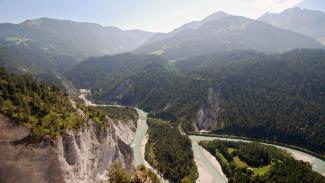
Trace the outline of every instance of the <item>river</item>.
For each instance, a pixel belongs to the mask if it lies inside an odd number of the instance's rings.
[[[225,183],[228,181],[221,169],[221,167],[217,160],[207,151],[205,149],[198,145],[198,142],[205,140],[216,140],[214,139],[233,141],[252,142],[252,141],[236,139],[229,138],[211,137],[191,135],[190,138],[192,142],[192,147],[194,155],[194,160],[198,168],[199,176],[197,182],[202,183]],[[153,167],[151,167],[149,163],[145,161],[144,154],[145,149],[145,145],[148,139],[147,132],[148,128],[147,121],[147,113],[139,109],[135,108],[139,115],[139,119],[137,122],[137,127],[132,144],[131,144],[133,151],[135,163],[136,166],[143,164],[148,168],[152,170],[159,176],[160,180],[164,183],[168,183],[169,182],[161,177]],[[272,145],[278,148],[285,150],[290,153],[298,160],[302,160],[308,162],[312,165],[313,170],[325,176],[325,162],[317,158],[305,153],[289,148],[276,145]],[[90,101],[86,97],[86,95],[89,94],[87,90],[81,90],[81,95],[78,97],[85,101],[86,105],[93,106],[113,106],[111,105],[98,105]],[[118,107],[124,107],[119,105],[112,105]]]
[[[168,183],[168,181],[163,178],[145,159],[145,146],[148,140],[148,136],[147,132],[148,128],[147,121],[147,113],[141,110],[136,108],[136,111],[137,109],[139,115],[139,119],[137,123],[137,127],[132,144],[133,153],[134,155],[135,165],[138,166],[142,164],[146,166],[147,168],[152,170],[153,171],[157,174],[159,178],[162,183]]]
[[[131,146],[133,150],[133,154],[135,163],[135,166],[144,165],[146,166],[146,168],[150,169],[156,173],[162,183],[168,183],[168,181],[163,178],[145,159],[145,146],[148,140],[147,129],[148,131],[147,118],[147,113],[140,109],[136,108],[135,108],[138,114],[137,126]],[[125,106],[118,105],[114,105],[98,104],[94,103],[86,98],[86,96],[90,94],[90,91],[85,89],[80,89],[80,93],[79,98],[83,100],[87,106],[108,106],[123,107]]]

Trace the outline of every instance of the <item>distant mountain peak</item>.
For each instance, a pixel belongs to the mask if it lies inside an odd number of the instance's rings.
[[[40,26],[42,24],[43,20],[44,19],[33,19],[29,20],[25,20],[24,22],[20,23],[21,25],[34,26]]]
[[[325,10],[325,1],[323,0],[303,0],[296,6],[303,8],[309,9],[316,10],[324,12]]]
[[[317,11],[307,9],[303,9],[299,7],[292,7],[294,8],[290,8],[286,9],[279,13],[280,14],[291,14],[304,13],[308,13],[315,12]]]
[[[267,12],[262,15],[262,16],[261,15],[259,19],[263,18],[263,17],[267,17],[274,16],[274,15],[286,13],[291,12],[298,12],[302,10],[304,10],[298,7],[293,7],[291,8],[286,9],[279,13]]]
[[[206,22],[218,19],[223,18],[230,15],[228,15],[228,14],[222,11],[217,11],[219,12],[216,12],[203,19],[201,22],[207,23]]]
[[[29,24],[38,23],[53,22],[74,22],[71,20],[63,20],[54,18],[43,17],[39,18],[33,19],[28,19],[20,23],[23,24]]]
[[[259,20],[267,23],[282,29],[285,29],[309,36],[325,44],[325,13],[321,11],[315,10],[304,9],[297,7],[294,8],[290,8],[283,11],[277,14],[275,13],[267,13],[260,17]]]
[[[143,44],[154,33],[138,30],[122,30],[116,27],[108,26],[103,26],[97,23],[81,22],[51,18],[40,18],[34,19],[27,20],[18,24],[0,24],[0,40],[5,40],[8,38],[14,37],[16,42],[21,42],[21,37],[33,40],[33,44],[41,49],[45,48],[49,48],[59,55],[65,55],[73,57],[79,60],[92,56],[100,56],[104,54],[113,54],[131,51]]]
[[[303,8],[297,7],[294,7],[286,9],[279,13],[275,13],[267,12],[260,17],[259,19],[263,19],[261,18],[268,16],[285,15],[290,15],[303,14],[301,13],[306,14],[314,14],[312,13],[320,14],[324,14],[324,12],[318,10],[314,10]]]
[[[217,12],[216,12],[203,19],[200,21],[195,21],[185,24],[179,29],[180,28],[174,29],[177,30],[181,30],[189,28],[194,29],[196,29],[205,24],[211,21],[217,20],[223,18],[230,16],[231,15],[226,14],[225,12],[219,11]]]
[[[299,11],[304,10],[302,8],[298,7],[291,7],[293,8],[289,8],[283,11]]]
[[[228,14],[222,11],[218,11],[206,17],[205,19],[212,18],[219,18],[221,16],[227,16]]]
[[[194,56],[214,53],[222,51],[237,50],[245,49],[246,50],[256,50],[266,52],[273,52],[284,51],[296,48],[323,48],[323,46],[318,42],[309,37],[289,31],[277,28],[268,24],[255,20],[239,16],[228,15],[222,12],[217,12],[200,21],[197,21],[186,24],[175,30],[169,33],[163,34],[156,34],[147,42],[136,50],[136,52],[143,53],[160,53],[169,59],[182,59]]]

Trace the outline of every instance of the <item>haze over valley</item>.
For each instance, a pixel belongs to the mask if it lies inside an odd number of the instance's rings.
[[[294,183],[325,183],[325,4],[318,0],[275,0],[263,1],[247,0],[239,3],[204,0],[193,4],[168,1],[146,2],[85,2],[33,2],[29,4],[14,2],[0,2],[3,15],[0,21],[0,52],[0,182],[7,183],[66,183],[157,183],[161,182],[180,183],[202,182],[207,183],[269,183],[273,182]],[[7,10],[20,9],[24,6],[34,9],[14,13]],[[66,8],[51,10],[62,5]],[[145,25],[140,28],[133,25]]]

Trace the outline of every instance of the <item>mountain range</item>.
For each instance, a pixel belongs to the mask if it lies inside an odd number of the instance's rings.
[[[295,8],[291,8],[284,11],[278,14],[271,13],[267,13],[260,17],[259,20],[270,24],[274,26],[279,28],[293,31],[302,34],[309,36],[325,44],[325,13],[320,11],[311,10],[303,9],[297,7]]]
[[[20,71],[39,74],[53,73],[69,80],[78,88],[84,88],[91,89],[93,99],[97,102],[121,103],[125,105],[138,106],[149,112],[154,116],[172,121],[181,121],[184,129],[189,131],[204,129],[220,130],[226,132],[238,133],[236,122],[242,121],[246,135],[268,138],[276,138],[282,130],[280,139],[297,139],[294,133],[280,126],[278,131],[265,131],[266,137],[256,132],[257,127],[249,123],[246,118],[261,117],[255,121],[261,120],[262,126],[269,129],[269,124],[263,122],[272,120],[267,114],[251,115],[260,108],[256,105],[253,111],[247,111],[248,107],[243,105],[253,106],[252,101],[257,105],[265,106],[265,111],[270,111],[279,115],[279,120],[288,120],[291,125],[295,124],[292,119],[303,121],[309,116],[294,116],[290,119],[285,118],[280,111],[271,111],[275,106],[263,104],[264,99],[257,101],[257,97],[263,98],[262,94],[270,96],[270,103],[282,104],[283,110],[289,110],[297,103],[305,108],[308,102],[315,102],[313,110],[317,112],[324,104],[318,101],[323,100],[322,89],[314,83],[321,83],[322,73],[318,68],[323,68],[322,58],[324,45],[309,36],[288,30],[282,29],[261,21],[238,16],[234,16],[221,12],[217,12],[200,21],[190,22],[169,33],[152,33],[141,31],[125,31],[112,27],[105,27],[95,24],[43,18],[44,19],[29,20],[19,24],[0,24],[0,64],[12,71]],[[299,135],[301,145],[323,152],[324,148],[319,136],[312,140]],[[241,103],[242,106],[233,109],[228,106],[239,105],[238,99],[244,95],[248,99]],[[46,75],[47,80],[57,83],[58,76],[53,78]],[[285,52],[297,48],[317,49],[315,50],[298,50]],[[297,12],[297,17],[303,11],[299,9],[289,9]],[[233,112],[238,114],[232,117],[230,110],[240,110]],[[282,97],[281,101],[277,101],[273,96]],[[313,128],[308,126],[302,135]],[[133,50],[133,53],[116,54]],[[114,54],[98,57],[107,53]],[[310,73],[306,73],[306,68],[310,69]],[[298,77],[305,82],[294,79]],[[297,61],[300,55],[301,63]],[[282,100],[288,102],[283,105]]]
[[[324,37],[324,13],[321,12],[295,8],[286,10],[278,15],[274,14],[266,14],[258,20],[249,19],[244,17],[229,15],[223,12],[217,12],[200,21],[194,21],[186,24],[168,33],[154,33],[138,30],[124,30],[114,27],[102,26],[97,24],[45,18],[31,20],[27,20],[19,24],[14,24],[6,23],[0,24],[0,64],[10,70],[15,71],[34,73],[60,73],[64,72],[80,61],[89,57],[96,56],[111,55],[124,52],[147,53],[161,55],[169,59],[173,60],[189,58],[194,56],[217,53],[218,52],[236,50],[254,50],[271,53],[287,51],[296,48],[325,48],[320,42]],[[303,17],[303,24],[295,17]],[[23,62],[21,58],[25,58]]]
[[[298,7],[308,9],[322,11],[324,11],[325,9],[324,10],[325,5],[325,1],[321,0],[303,0],[296,6]]]
[[[0,155],[0,182],[100,182],[121,183],[147,182],[158,183],[167,179],[170,183],[221,182],[208,177],[225,177],[224,182],[270,182],[325,183],[325,132],[325,46],[320,42],[324,40],[324,12],[293,8],[278,14],[265,14],[257,20],[217,12],[200,21],[190,22],[168,33],[154,33],[138,30],[127,30],[90,23],[44,18],[29,20],[18,24],[0,23],[0,151],[5,152]],[[218,136],[227,141],[200,141],[211,138],[202,136]],[[287,147],[288,153],[265,144]],[[252,143],[234,142],[238,138],[252,141]],[[254,141],[267,143],[262,145]]]
[[[28,20],[18,24],[10,24],[8,23],[0,24],[0,39],[7,41],[13,41],[18,42],[27,41],[31,44],[36,45],[41,49],[45,49],[60,55],[65,55],[74,57],[80,60],[93,56],[98,56],[131,51],[139,46],[149,38],[153,33],[137,30],[129,30],[125,31],[115,27],[107,27],[92,23],[86,23],[63,20],[44,18],[39,18],[41,19]]]
[[[92,56],[99,56],[116,54],[124,52],[129,52],[134,50],[138,53],[147,53],[163,55],[169,59],[180,59],[200,55],[209,54],[222,51],[237,50],[254,50],[268,52],[278,52],[290,50],[296,48],[325,48],[317,41],[324,41],[324,13],[321,12],[295,8],[286,10],[278,15],[274,14],[266,14],[257,20],[250,19],[243,17],[229,15],[223,12],[217,12],[207,17],[200,21],[194,21],[186,24],[168,33],[154,33],[138,30],[122,30],[116,27],[102,26],[97,24],[45,18],[31,20],[27,20],[19,24],[12,24],[6,23],[0,24],[0,45],[13,44],[28,46],[32,46],[46,52],[71,57],[79,61]],[[303,21],[299,20],[294,17],[303,17]]]
[[[181,59],[199,55],[209,54],[222,51],[237,50],[254,50],[266,52],[280,52],[290,50],[296,48],[324,48],[324,46],[310,37],[287,30],[277,28],[269,24],[260,21],[238,16],[234,16],[221,12],[217,12],[200,21],[191,22],[180,27],[171,32],[163,34],[156,34],[149,39],[146,43],[136,50],[136,52],[143,53],[149,53],[162,55],[170,59]]]

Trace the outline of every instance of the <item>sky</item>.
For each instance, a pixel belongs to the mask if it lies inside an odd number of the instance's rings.
[[[313,8],[325,11],[325,0],[0,0],[0,23],[19,23],[27,19],[34,19],[42,17],[66,19],[83,22],[92,22],[107,26],[116,26],[122,29],[138,29],[155,32],[168,32],[188,22],[196,20],[200,20],[213,13],[219,11],[223,11],[229,14],[238,15],[253,18],[257,18],[266,12],[272,12],[277,13],[289,8],[301,5],[305,7]]]

